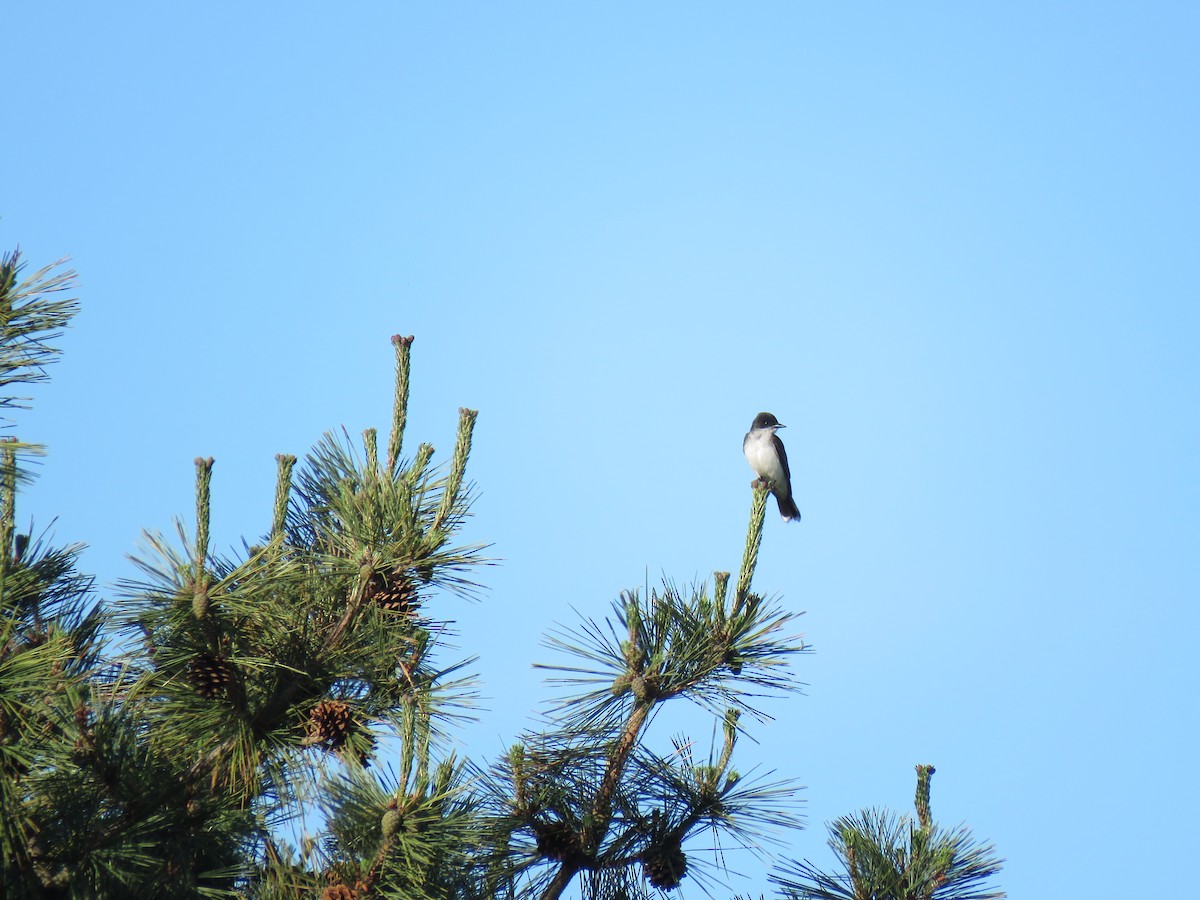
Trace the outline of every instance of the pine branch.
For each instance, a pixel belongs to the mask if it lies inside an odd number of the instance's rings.
[[[286,519],[290,496],[292,471],[296,462],[295,455],[279,454],[276,457],[278,468],[277,482],[272,521],[271,535],[272,539],[277,539],[282,537],[286,523]]]
[[[411,347],[414,340],[413,336],[403,337],[395,334],[391,340],[396,349],[396,371],[393,419],[389,440],[387,456],[387,470],[394,476],[399,465],[404,432],[406,426],[411,360]]]
[[[783,875],[771,877],[792,900],[1001,900],[1006,893],[987,889],[985,882],[1002,868],[990,845],[977,844],[964,826],[945,832],[932,822],[929,805],[929,789],[933,766],[918,765],[916,798],[917,822],[884,810],[869,809],[838,819],[829,825],[829,844],[844,869],[844,874],[824,873],[808,862],[792,862]]]
[[[799,636],[779,637],[794,617],[749,590],[762,537],[766,490],[755,491],[738,587],[729,605],[729,573],[716,572],[713,595],[704,584],[683,592],[669,583],[645,597],[628,590],[614,604],[615,616],[601,625],[585,620],[576,634],[559,629],[545,643],[576,658],[576,664],[540,665],[560,672],[557,682],[585,689],[562,698],[551,711],[558,730],[533,736],[510,756],[504,776],[512,785],[510,833],[525,829],[537,839],[534,857],[553,864],[547,878],[530,881],[542,900],[558,898],[582,871],[591,877],[640,862],[650,882],[665,889],[676,885],[688,868],[681,844],[701,823],[732,830],[754,820],[790,828],[796,821],[771,809],[777,798],[793,796],[794,786],[738,791],[739,776],[730,767],[741,710],[764,717],[747,702],[756,695],[796,689],[785,664],[791,656],[806,649]],[[686,695],[723,717],[726,740],[717,758],[702,766],[657,759],[642,749],[644,735],[659,705]],[[683,746],[678,747],[680,759],[691,759]]]
[[[442,498],[430,528],[433,534],[438,535],[444,529],[451,514],[460,504],[460,494],[471,445],[473,431],[478,412],[465,408],[459,408],[459,423],[454,451],[448,478],[442,490]]]
[[[15,509],[17,474],[18,475],[16,455],[11,442],[2,442],[0,446],[0,607],[5,603],[6,578],[10,557],[12,553],[15,529]]]
[[[749,597],[751,584],[756,566],[762,539],[768,488],[765,482],[759,481],[754,486],[750,520],[740,573],[734,599],[733,612],[737,613]]]
[[[915,805],[921,829],[928,831],[933,827],[930,805],[930,785],[931,777],[935,770],[933,765],[916,765],[917,785],[915,799]]]
[[[210,603],[209,580],[207,569],[211,507],[211,483],[213,459],[197,457],[194,461],[196,469],[196,531],[192,577],[193,601],[192,611],[196,619],[202,619],[207,615]]]
[[[45,367],[56,360],[62,352],[49,343],[61,337],[62,331],[78,311],[76,299],[58,299],[51,296],[74,288],[76,274],[71,270],[54,272],[65,260],[46,266],[22,281],[17,280],[24,267],[19,250],[0,256],[0,408],[24,408],[29,398],[8,395],[9,386],[20,384],[33,384],[47,380]]]

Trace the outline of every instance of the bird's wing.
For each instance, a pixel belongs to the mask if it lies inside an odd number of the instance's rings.
[[[782,441],[777,434],[772,434],[772,442],[782,466],[784,475],[785,483],[790,486],[790,469],[785,449]]]

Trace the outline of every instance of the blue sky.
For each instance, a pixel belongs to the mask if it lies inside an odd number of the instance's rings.
[[[665,574],[683,583],[739,564],[751,479],[739,442],[754,413],[769,409],[783,421],[803,523],[768,522],[757,584],[797,610],[815,653],[798,664],[807,693],[770,706],[778,721],[740,748],[741,762],[803,781],[808,823],[786,852],[827,864],[822,822],[871,804],[909,809],[916,763],[935,763],[934,817],[969,824],[1008,860],[998,882],[1015,897],[1171,896],[1195,847],[1198,542],[1200,432],[1197,403],[1200,16],[1190,3],[363,4],[335,11],[328,5],[22,4],[6,12],[0,247],[21,246],[33,267],[71,255],[83,305],[60,364],[18,432],[52,451],[18,512],[90,546],[84,561],[106,586],[126,574],[142,528],[163,529],[193,508],[193,456],[214,455],[215,545],[229,547],[268,528],[276,452],[304,453],[326,428],[388,425],[393,333],[416,334],[410,441],[429,440],[448,458],[459,405],[480,409],[471,473],[480,491],[468,537],[495,544],[483,602],[443,601],[482,677],[488,706],[462,736],[468,753],[487,759],[511,741],[548,693],[529,663],[552,658],[539,639],[552,625],[605,614],[619,591]],[[765,890],[751,862],[731,890]]]

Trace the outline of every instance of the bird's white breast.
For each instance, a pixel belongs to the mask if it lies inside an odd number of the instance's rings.
[[[777,455],[772,445],[773,432],[768,429],[756,432],[752,432],[744,442],[744,453],[751,468],[759,477],[767,479],[773,483],[782,482],[784,473]]]

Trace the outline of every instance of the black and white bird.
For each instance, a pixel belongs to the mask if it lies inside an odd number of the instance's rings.
[[[801,519],[800,513],[793,499],[789,467],[785,448],[776,431],[784,427],[772,413],[762,412],[757,415],[743,441],[743,450],[750,467],[761,480],[765,481],[776,499],[780,513],[785,522]]]

